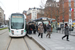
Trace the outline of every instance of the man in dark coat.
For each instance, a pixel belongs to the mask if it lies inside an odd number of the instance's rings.
[[[68,38],[69,40],[69,28],[66,22],[65,26],[65,30],[64,31],[65,35],[61,38],[63,39],[63,38],[67,37],[66,40],[69,41]]]
[[[35,33],[35,26],[36,25],[32,24],[32,28],[34,35]]]
[[[27,35],[29,30],[29,25],[27,23],[25,28],[26,30]]]
[[[47,26],[47,33],[46,38],[49,34],[49,39],[51,35],[51,25],[49,21],[49,24]]]
[[[29,34],[32,34],[32,26],[30,22],[29,27]]]
[[[44,33],[46,33],[46,28],[47,30],[46,25],[46,24],[44,24]]]

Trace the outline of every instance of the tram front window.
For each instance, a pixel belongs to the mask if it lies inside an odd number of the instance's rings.
[[[11,21],[11,29],[23,29],[24,27],[24,18],[23,17],[21,18],[15,17],[14,19],[12,16]]]

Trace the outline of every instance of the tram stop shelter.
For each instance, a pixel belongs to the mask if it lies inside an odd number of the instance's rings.
[[[35,20],[32,20],[36,22],[43,21],[50,21],[50,18],[44,17],[40,17],[42,18],[39,18]]]
[[[32,21],[37,22],[42,22],[43,23],[45,21],[50,21],[50,23],[53,19],[54,20],[56,19],[46,17],[43,17],[39,18],[35,20]]]

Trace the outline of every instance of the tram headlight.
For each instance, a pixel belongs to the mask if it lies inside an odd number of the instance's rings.
[[[22,35],[24,31],[22,29],[21,33]]]
[[[14,31],[12,29],[12,34],[14,34]]]

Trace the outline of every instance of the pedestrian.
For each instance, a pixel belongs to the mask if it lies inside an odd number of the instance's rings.
[[[33,32],[35,35],[35,28],[36,30],[35,25],[33,22],[32,27]]]
[[[39,32],[38,37],[41,35],[41,38],[43,38],[44,28],[43,29],[43,24],[41,23],[38,27],[38,34]]]
[[[74,25],[72,25],[72,29],[74,29]]]
[[[38,33],[38,24],[36,24],[36,30]]]
[[[69,41],[69,28],[67,24],[68,23],[65,23],[65,27],[64,30],[65,28],[64,33],[65,34],[62,38],[62,39],[66,37],[66,40]]]
[[[29,27],[29,34],[32,34],[32,26],[30,22]]]
[[[26,30],[26,34],[28,34],[29,29],[29,25],[27,23],[25,28]]]
[[[46,24],[44,24],[44,33],[46,33],[47,27],[46,29]]]
[[[34,30],[34,24],[32,22],[31,26],[32,30],[32,34]]]
[[[36,34],[36,24],[34,24],[34,34]]]
[[[47,26],[47,33],[46,38],[49,34],[49,39],[50,37],[52,32],[51,27],[50,21],[49,24]]]

